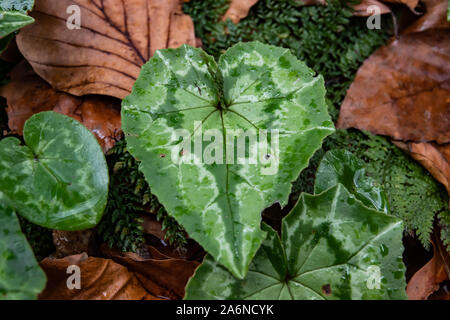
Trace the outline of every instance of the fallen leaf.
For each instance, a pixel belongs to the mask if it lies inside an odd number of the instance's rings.
[[[384,2],[400,4],[404,4],[408,6],[412,12],[416,13],[415,9],[417,6],[419,2],[419,0],[383,0]]]
[[[450,196],[450,144],[440,145],[433,143],[421,143],[411,142],[405,143],[398,141],[394,142],[397,146],[410,153],[411,157],[420,163],[432,174],[434,178],[445,186]]]
[[[422,0],[426,8],[426,13],[422,16],[404,31],[403,34],[411,33],[416,32],[420,32],[429,29],[437,28],[450,27],[450,23],[447,22],[446,16],[447,12],[448,0]]]
[[[190,17],[182,13],[180,0],[136,0],[132,1],[114,0],[99,1],[77,0],[37,0],[31,16],[36,20],[32,27],[22,29],[17,38],[18,47],[25,58],[29,61],[36,73],[58,90],[67,92],[77,96],[89,94],[101,94],[113,96],[121,99],[129,94],[142,66],[156,50],[169,47],[177,47],[183,43],[195,45],[194,25]],[[71,31],[66,24],[69,15],[65,12],[70,5],[77,5],[80,9],[82,27]]]
[[[230,18],[232,22],[236,24],[237,23],[242,19],[246,17],[251,7],[259,1],[257,0],[232,0],[230,5],[224,16],[222,18],[223,22]]]
[[[424,142],[435,141],[440,144],[450,142],[450,77],[450,29],[433,29],[422,32],[404,35],[379,49],[363,63],[356,75],[355,79],[347,93],[341,108],[337,125],[340,129],[353,127],[392,137],[397,140]]]
[[[11,73],[11,81],[0,89],[0,96],[6,97],[8,106],[6,109],[8,116],[8,125],[13,133],[22,134],[25,121],[34,114],[39,112],[52,110],[72,117],[83,123],[90,131],[94,133],[102,147],[104,152],[110,149],[121,136],[120,101],[111,97],[101,96],[97,96],[75,97],[71,95],[57,91],[51,87],[39,77],[34,72],[26,62],[22,62],[15,67]]]
[[[124,253],[110,249],[104,245],[101,248],[103,254],[107,257],[122,265],[126,266],[129,270],[134,272],[136,276],[147,291],[158,298],[167,299],[182,299],[185,293],[184,289],[189,279],[193,274],[195,270],[198,266],[200,262],[181,259],[177,259],[164,255],[154,248],[150,246],[146,246],[146,258],[142,257],[135,253]]]
[[[386,14],[391,12],[390,8],[381,2],[376,0],[362,0],[360,3],[352,5],[353,11],[354,9],[353,15],[356,16],[367,17],[372,15],[376,13],[370,10],[366,10],[371,6],[377,6],[380,10],[380,14]]]
[[[414,274],[408,284],[406,291],[409,299],[412,300],[425,300],[434,292],[439,289],[440,285],[442,282],[450,279],[450,254],[445,250],[439,237],[435,230],[433,245],[434,251],[433,257],[427,264]]]
[[[39,295],[39,299],[44,300],[148,300],[157,299],[145,290],[136,276],[125,267],[109,259],[98,258],[94,257],[88,257],[86,253],[71,256],[61,259],[56,259],[46,258],[39,264],[46,273],[48,279],[46,287],[43,292]],[[71,265],[76,265],[80,268],[81,282],[81,289],[68,289],[67,282],[71,283],[68,277],[67,268]]]

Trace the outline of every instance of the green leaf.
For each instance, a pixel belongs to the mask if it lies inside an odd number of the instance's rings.
[[[0,140],[0,191],[4,193],[9,203],[21,215],[33,223],[49,228],[68,231],[86,229],[94,226],[99,222],[106,204],[108,189],[108,171],[103,153],[95,137],[79,122],[69,117],[53,112],[42,112],[32,116],[26,123],[24,129],[24,138],[26,145],[21,145],[20,140],[11,137]]]
[[[122,103],[122,127],[127,137],[127,144],[132,155],[142,161],[140,166],[153,192],[166,209],[186,230],[190,236],[198,242],[213,256],[240,279],[246,275],[249,264],[265,237],[265,233],[260,229],[261,211],[275,202],[286,204],[291,188],[291,183],[307,165],[310,157],[320,146],[324,138],[335,130],[327,112],[323,77],[314,77],[314,72],[292,55],[289,50],[254,42],[237,44],[228,50],[220,59],[218,64],[202,50],[184,45],[177,49],[159,50],[143,68],[131,94]],[[246,155],[259,146],[257,164],[239,164],[231,160],[242,148],[238,148],[229,135],[240,128],[236,136],[245,139],[245,133],[259,134],[259,142],[264,141],[263,130],[269,130],[269,151],[265,151],[256,141],[249,141],[245,149]],[[184,129],[188,138],[198,141],[202,139],[201,132],[215,132],[215,140],[196,149],[194,143],[195,161],[187,163],[172,161],[172,156],[182,149],[182,159],[190,159],[191,143],[179,138],[177,129]],[[212,145],[218,146],[215,153],[218,157],[222,154],[226,160],[206,163],[201,156],[209,151]],[[279,130],[279,140],[277,145],[275,130]]]
[[[4,37],[11,33],[20,29],[21,28],[34,22],[34,19],[22,13],[13,11],[0,11],[0,38]]]
[[[338,149],[327,152],[321,161],[316,173],[315,187],[314,188],[316,194],[320,193],[339,183],[343,184],[347,189],[354,194],[356,198],[362,202],[367,206],[373,208],[378,211],[389,213],[389,207],[386,195],[382,187],[378,186],[375,181],[371,177],[367,176],[363,163],[350,152],[345,150]]]
[[[19,221],[12,208],[6,208],[0,203],[0,233],[2,236],[0,238],[0,300],[6,299],[10,300],[35,299],[40,292],[44,289],[46,281],[45,273],[39,267],[32,250],[21,230]],[[0,193],[0,201],[2,197]]]
[[[266,226],[268,236],[250,266],[246,279],[239,280],[208,256],[187,284],[185,299],[253,299],[257,300],[276,299],[406,299],[405,288],[405,269],[402,259],[402,222],[398,219],[366,207],[340,184],[318,195],[302,194],[297,204],[288,216],[283,219],[281,241],[276,232]]]
[[[26,12],[32,10],[34,4],[34,0],[2,0],[0,4],[0,10],[9,11],[15,10],[16,11]]]

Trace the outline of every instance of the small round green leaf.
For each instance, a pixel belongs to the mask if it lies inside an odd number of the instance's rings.
[[[99,222],[105,208],[107,199],[109,177],[106,163],[102,150],[93,134],[79,122],[69,117],[51,111],[36,114],[27,121],[24,128],[25,146],[16,138],[6,138],[0,141],[0,192],[3,192],[8,202],[18,213],[34,223],[48,228],[69,231],[86,229],[94,226]]]
[[[0,202],[0,296],[0,300],[13,300],[36,299],[37,295],[44,289],[46,281],[46,275],[39,266],[35,258],[32,250],[25,237],[22,233],[18,219],[12,208],[6,208]],[[0,201],[2,201],[2,197],[0,193]]]
[[[283,219],[281,240],[274,230],[265,225],[268,236],[250,265],[247,277],[242,280],[236,279],[231,273],[207,256],[187,285],[185,299],[250,299],[261,300],[284,299],[406,299],[405,267],[402,260],[402,236],[403,230],[401,220],[368,208],[359,201],[340,184],[338,184],[318,195],[303,194],[290,214]]]
[[[142,161],[140,166],[152,190],[169,214],[182,224],[190,236],[201,244],[210,254],[240,279],[246,275],[249,264],[265,237],[260,228],[261,211],[275,202],[286,204],[291,188],[291,183],[308,164],[309,159],[320,146],[323,139],[335,130],[326,109],[324,80],[292,55],[289,50],[255,42],[236,44],[221,57],[218,64],[202,50],[184,45],[177,49],[159,50],[143,68],[131,94],[122,102],[122,128],[126,134],[129,151],[137,159]],[[174,160],[174,149],[184,159],[195,156],[186,162]],[[250,150],[258,152],[256,161],[251,162]],[[238,149],[238,141],[248,141],[246,148]],[[218,156],[212,161],[205,159],[211,155]],[[259,140],[247,139],[249,134]],[[178,132],[185,132],[182,140]]]

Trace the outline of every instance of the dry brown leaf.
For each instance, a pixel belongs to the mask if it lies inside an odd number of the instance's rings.
[[[441,144],[450,142],[450,29],[435,29],[417,33],[404,35],[379,49],[368,59],[361,66],[342,104],[337,125],[340,129],[353,127],[370,131],[377,134],[387,135],[399,140],[423,142],[434,141]]]
[[[183,43],[195,45],[194,27],[191,18],[183,14],[181,8],[181,0],[135,0],[131,1],[115,0],[37,0],[32,15],[36,21],[29,27],[23,28],[17,38],[17,44],[22,54],[31,64],[36,73],[58,90],[68,92],[77,96],[89,94],[101,94],[113,96],[122,99],[129,94],[142,66],[156,50],[169,47],[176,47]],[[70,5],[78,5],[81,10],[81,29],[69,30],[65,24],[69,15],[65,12]]]
[[[422,0],[426,8],[426,13],[422,16],[410,26],[403,32],[404,34],[423,31],[429,29],[448,27],[450,27],[450,23],[447,22],[446,16],[447,12],[448,0]]]
[[[361,2],[352,6],[354,11],[353,14],[355,16],[367,17],[373,15],[374,13],[370,11],[368,13],[367,8],[374,5],[378,6],[380,10],[380,14],[386,14],[391,12],[390,8],[381,2],[377,0],[362,0]]]
[[[84,124],[90,131],[94,133],[105,152],[110,149],[121,136],[120,101],[114,98],[103,96],[99,96],[75,97],[68,94],[56,91],[34,73],[30,66],[26,63],[22,62],[15,67],[11,73],[11,81],[6,85],[0,88],[0,96],[6,97],[8,106],[6,110],[8,114],[8,125],[13,133],[22,134],[25,121],[34,114],[43,111],[51,110],[71,116]]]
[[[411,10],[411,11],[416,12],[415,9],[417,6],[419,2],[419,0],[382,0],[385,2],[391,3],[404,4],[408,6]]]
[[[232,22],[236,24],[237,23],[242,19],[246,17],[251,7],[259,1],[257,0],[232,0],[230,5],[224,16],[222,18],[223,22],[230,18]]]
[[[39,299],[62,300],[138,300],[157,299],[146,291],[133,273],[127,270],[127,268],[108,259],[89,257],[85,253],[79,255],[71,256],[61,259],[54,259],[46,258],[39,264],[45,272],[48,279],[45,290],[39,295]],[[71,265],[79,265],[81,276],[81,289],[69,289],[67,285],[67,281],[70,274],[67,274],[67,268]]]
[[[133,253],[124,253],[110,249],[104,245],[101,248],[103,254],[107,257],[112,259],[116,262],[127,267],[131,271],[133,271],[146,290],[153,295],[165,299],[180,299],[184,297],[184,289],[189,279],[193,274],[195,270],[198,266],[200,262],[172,258],[161,253],[151,246],[146,246],[146,254],[145,258]]]
[[[450,144],[439,145],[435,143],[422,143],[410,142],[406,143],[398,141],[393,141],[397,146],[410,153],[411,157],[420,163],[432,174],[434,178],[445,186],[450,196]]]
[[[450,279],[450,255],[443,246],[438,236],[436,236],[437,230],[434,234],[435,241],[433,241],[433,252],[434,250],[433,258],[423,267],[413,275],[408,284],[406,291],[409,299],[412,300],[425,300],[434,292],[439,289],[439,287],[442,282]]]

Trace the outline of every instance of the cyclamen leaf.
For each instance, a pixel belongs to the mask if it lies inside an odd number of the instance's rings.
[[[41,270],[35,258],[32,250],[21,230],[19,221],[12,208],[6,208],[0,203],[0,224],[1,228],[0,233],[2,236],[0,238],[0,300],[6,299],[9,300],[35,299],[40,292],[44,289],[46,281],[45,273]],[[2,197],[0,193],[0,201]]]
[[[289,50],[254,42],[237,44],[228,50],[220,59],[218,64],[202,50],[184,45],[177,49],[159,50],[143,68],[131,94],[122,103],[122,127],[127,137],[127,144],[132,155],[142,161],[140,166],[152,190],[169,214],[178,220],[193,239],[197,241],[214,257],[237,277],[242,278],[246,275],[249,264],[265,237],[265,233],[260,229],[261,211],[275,202],[286,204],[291,188],[291,183],[307,165],[310,157],[320,146],[324,138],[334,131],[324,99],[325,91],[323,77],[314,77],[314,72],[292,55]],[[191,144],[179,140],[176,129],[185,129],[188,137],[201,140],[201,132],[215,132],[216,156],[222,154],[225,159],[209,164],[201,159],[203,154],[208,151],[213,143],[205,143],[199,148],[194,163],[172,161],[172,155],[182,148],[181,159],[189,159]],[[248,141],[246,155],[259,146],[257,164],[238,164],[226,158],[227,148],[231,159],[240,151],[227,135],[238,129],[243,130],[235,135],[245,139],[245,133],[259,131],[259,142]],[[270,150],[266,154],[261,147],[263,138],[262,129],[270,131]],[[275,130],[279,130],[279,142],[277,147]],[[194,131],[194,121],[198,121]]]
[[[106,204],[109,178],[105,159],[102,151],[93,134],[77,121],[69,117],[50,111],[36,114],[25,122],[24,133],[24,138],[26,145],[22,146],[17,138],[6,138],[0,141],[0,192],[4,193],[8,204],[15,208],[19,214],[34,223],[48,228],[69,231],[86,229],[94,226],[99,222]]]
[[[251,264],[246,279],[239,280],[208,256],[187,284],[185,299],[297,299],[406,299],[405,267],[402,260],[402,222],[398,219],[368,208],[360,202],[340,184],[318,195],[303,194],[290,214],[282,220],[282,239],[269,226],[265,227],[269,234]]]
[[[347,189],[355,195],[355,197],[369,207],[387,214],[390,212],[386,195],[382,187],[376,185],[376,181],[366,175],[364,164],[349,151],[336,149],[327,152],[321,161],[317,170],[314,188],[316,194],[320,193],[339,183],[343,184]]]
[[[13,32],[18,30],[23,27],[34,22],[33,18],[28,16],[25,14],[19,12],[9,11],[0,11],[0,38],[1,38]]]

